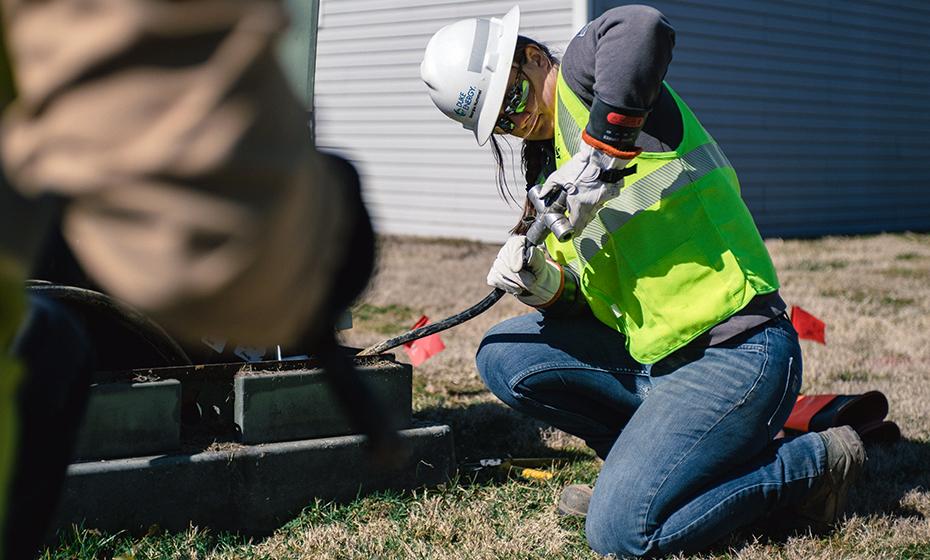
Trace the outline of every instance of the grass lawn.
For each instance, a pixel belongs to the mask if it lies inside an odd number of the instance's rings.
[[[465,558],[469,559],[598,558],[586,545],[582,520],[558,517],[553,508],[562,485],[573,482],[594,483],[600,464],[579,440],[510,411],[483,388],[472,359],[482,333],[493,324],[527,309],[509,296],[485,314],[442,335],[448,349],[414,370],[414,406],[417,417],[452,425],[458,462],[506,455],[560,457],[551,480],[540,482],[509,476],[461,474],[441,488],[369,496],[344,505],[316,503],[270,537],[255,541],[196,528],[169,535],[153,528],[148,535],[104,534],[86,528],[62,535],[59,546],[46,551],[42,558],[237,558]],[[786,302],[803,307],[827,322],[827,346],[802,340],[805,367],[803,392],[860,393],[874,388],[885,392],[891,404],[890,418],[900,424],[904,440],[893,447],[870,447],[866,472],[854,488],[845,520],[828,536],[797,535],[767,540],[742,532],[703,554],[681,558],[796,559],[930,559],[930,239],[930,235],[902,234],[767,242],[778,269]],[[355,327],[344,336],[346,344],[363,347],[402,332],[424,313],[435,321],[466,308],[490,291],[483,280],[498,247],[481,243],[389,237],[381,242],[378,274],[355,311]]]

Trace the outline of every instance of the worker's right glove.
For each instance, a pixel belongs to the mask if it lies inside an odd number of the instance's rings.
[[[520,301],[535,307],[546,307],[558,299],[563,287],[563,271],[560,265],[547,259],[542,249],[532,245],[527,247],[526,236],[518,235],[510,238],[500,250],[487,276],[487,282],[490,286],[502,289],[515,295]],[[529,259],[525,258],[528,253]]]

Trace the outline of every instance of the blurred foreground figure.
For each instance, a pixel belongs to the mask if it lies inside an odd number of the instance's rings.
[[[322,159],[312,151],[302,112],[274,58],[274,39],[285,23],[278,3],[254,1],[208,1],[178,2],[138,0],[42,1],[4,0],[9,50],[18,89],[16,102],[7,113],[2,142],[3,164],[14,185],[28,196],[51,192],[71,198],[63,220],[64,235],[86,271],[110,294],[146,312],[173,333],[195,337],[220,331],[233,340],[272,344],[288,339],[322,303],[332,282],[331,268],[342,256],[344,239],[350,227],[344,189],[335,188]]]
[[[33,557],[57,496],[84,401],[92,357],[77,324],[52,302],[26,299],[21,289],[39,238],[54,212],[60,212],[63,234],[84,270],[111,295],[147,313],[174,334],[194,339],[213,333],[256,346],[286,343],[328,328],[330,316],[359,292],[371,272],[371,230],[357,191],[357,176],[347,163],[313,152],[303,113],[274,57],[275,37],[287,24],[279,2],[244,0],[161,1],[155,0],[2,0],[6,58],[15,78],[4,83],[5,111],[0,148],[4,173],[19,194],[0,184],[0,529],[0,558]]]

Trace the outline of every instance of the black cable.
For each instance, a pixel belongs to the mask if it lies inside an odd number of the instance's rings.
[[[399,336],[391,338],[362,350],[356,355],[361,356],[375,355],[396,347],[427,336],[443,331],[472,319],[487,310],[503,297],[506,292],[502,289],[496,288],[487,296],[478,303],[459,313],[443,320],[420,328],[409,331]]]
[[[91,345],[98,346],[96,382],[104,381],[107,375],[120,370],[158,367],[189,366],[192,362],[181,346],[159,325],[142,313],[107,295],[90,289],[58,284],[40,280],[27,280],[25,285],[27,293],[48,297],[70,308],[88,331]]]

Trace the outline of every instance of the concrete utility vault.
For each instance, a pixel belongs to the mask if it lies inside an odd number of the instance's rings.
[[[190,524],[251,534],[268,533],[294,517],[316,498],[343,501],[380,489],[404,489],[438,484],[447,480],[455,465],[450,427],[421,423],[411,419],[411,367],[384,356],[356,360],[359,372],[388,409],[406,447],[407,457],[393,469],[372,464],[363,436],[356,435],[333,400],[320,370],[311,362],[275,362],[178,367],[139,371],[92,388],[88,411],[79,439],[77,461],[69,467],[56,525],[59,529],[78,522],[97,529],[143,531],[154,524],[169,530],[185,530]],[[195,421],[183,412],[198,410]]]

